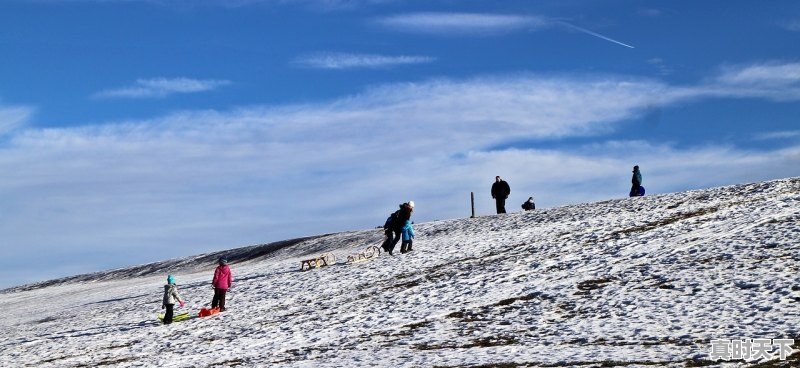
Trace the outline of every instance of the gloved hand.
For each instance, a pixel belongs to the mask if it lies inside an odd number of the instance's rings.
[[[165,305],[162,304],[162,309],[165,309]]]

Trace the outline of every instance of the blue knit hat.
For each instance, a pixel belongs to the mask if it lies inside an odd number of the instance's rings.
[[[168,284],[175,284],[175,277],[172,275],[168,275],[167,280]]]

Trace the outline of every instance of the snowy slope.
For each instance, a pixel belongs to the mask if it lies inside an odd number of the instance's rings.
[[[167,272],[174,273],[192,312],[210,302],[215,253],[3,291],[0,297],[2,340],[0,344],[0,367],[46,367],[147,366],[158,367],[279,366],[301,367],[526,365],[531,366],[703,366],[713,338],[800,338],[800,309],[797,274],[800,258],[800,177],[783,180],[639,198],[615,200],[519,213],[416,224],[415,251],[407,255],[381,256],[365,263],[345,264],[345,256],[382,241],[380,229],[326,235],[228,251],[236,278],[228,300],[229,311],[211,318],[193,319],[164,327],[155,321]],[[300,261],[323,252],[334,252],[339,262],[332,266],[299,273]],[[424,211],[425,203],[418,203],[416,211]],[[741,362],[721,366],[750,366]]]

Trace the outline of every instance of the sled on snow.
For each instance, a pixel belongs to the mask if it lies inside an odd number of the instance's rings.
[[[317,268],[332,265],[336,263],[336,259],[334,253],[326,253],[315,258],[303,260],[301,262],[301,267],[300,271],[309,270],[313,268]]]
[[[206,317],[215,315],[220,313],[220,309],[218,308],[201,308],[200,312],[198,314],[199,317]]]
[[[358,253],[348,255],[347,259],[347,263],[351,264],[354,263],[366,261],[372,258],[380,255],[381,251],[380,247],[376,246],[369,246],[365,251]]]
[[[189,312],[184,312],[177,314],[173,315],[173,317],[172,321],[175,322],[186,320],[190,318],[190,316]],[[158,318],[162,323],[166,314],[158,314]]]

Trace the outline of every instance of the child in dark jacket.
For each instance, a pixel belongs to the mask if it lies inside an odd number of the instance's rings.
[[[414,237],[414,232],[411,220],[406,220],[405,224],[402,229],[402,236],[401,253],[404,253],[412,251],[412,240]]]
[[[163,324],[168,324],[172,323],[174,314],[173,310],[176,300],[182,308],[185,304],[178,292],[178,288],[175,282],[175,279],[173,275],[168,275],[167,280],[168,284],[164,286],[164,292],[162,305],[162,309],[166,309],[166,311],[163,320]]]

